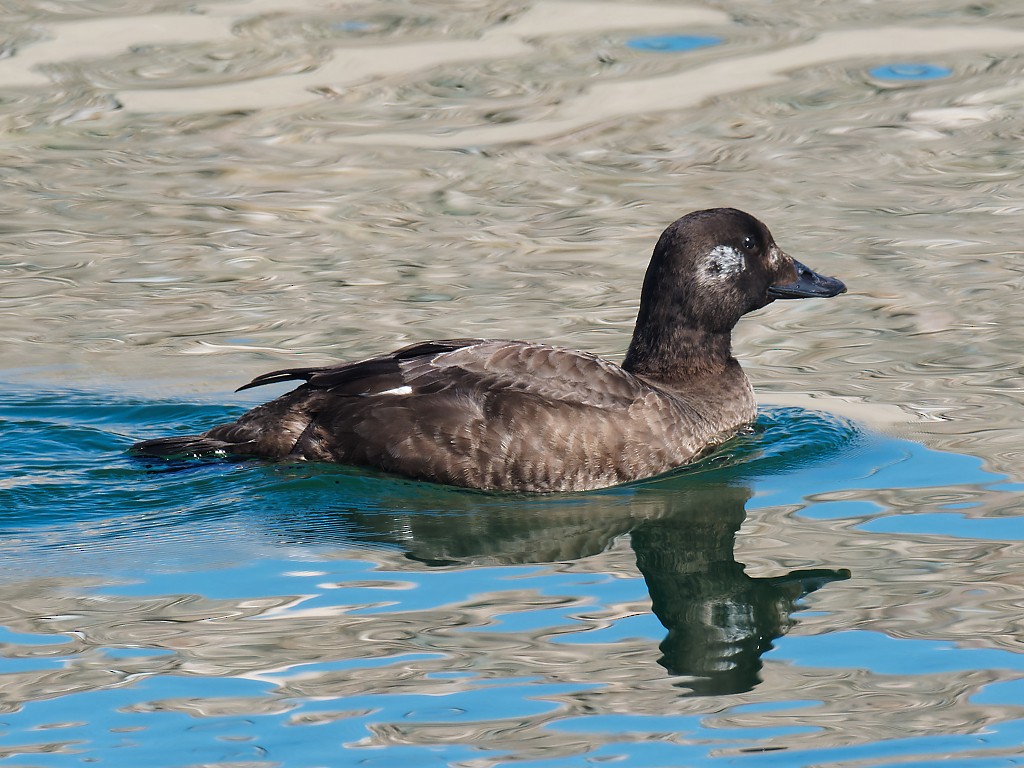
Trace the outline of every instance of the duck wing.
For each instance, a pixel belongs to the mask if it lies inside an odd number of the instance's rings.
[[[371,358],[360,361],[320,367],[281,369],[262,374],[235,391],[239,392],[256,387],[292,381],[304,381],[313,388],[334,391],[338,394],[369,394],[375,389],[369,383],[397,372],[399,361],[421,357],[430,357],[480,343],[480,339],[457,339],[441,341],[422,342],[404,347],[388,355]],[[363,382],[362,386],[355,382]]]
[[[324,391],[336,396],[358,397],[432,395],[458,392],[497,396],[504,392],[530,396],[553,403],[616,409],[627,408],[651,389],[648,385],[616,365],[593,355],[553,346],[520,341],[477,339],[455,339],[419,343],[402,348],[389,355],[341,365],[277,370],[257,377],[238,390],[290,381],[304,381],[307,389]]]

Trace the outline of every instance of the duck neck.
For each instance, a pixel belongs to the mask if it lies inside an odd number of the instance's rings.
[[[731,352],[731,331],[716,332],[677,325],[669,328],[661,327],[656,330],[647,324],[638,323],[622,367],[627,371],[670,386],[681,385],[709,376],[719,376],[738,365]]]

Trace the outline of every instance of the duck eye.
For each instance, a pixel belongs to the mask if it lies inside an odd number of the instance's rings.
[[[750,251],[754,250],[757,244],[756,239],[752,236],[745,236],[742,241],[742,246],[745,250]]]

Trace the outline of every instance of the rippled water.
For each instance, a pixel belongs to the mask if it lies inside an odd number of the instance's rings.
[[[531,2],[45,2],[0,5],[0,435],[0,756],[19,766],[591,765],[1016,765],[1024,759],[1022,448],[1024,441],[1021,212],[1024,207],[1024,11],[1016,1],[871,3],[728,0],[705,6],[547,1]],[[851,286],[850,294],[830,302],[780,302],[741,323],[735,346],[766,407],[754,431],[676,476],[597,493],[538,499],[447,490],[341,468],[213,462],[165,465],[133,461],[122,452],[135,439],[212,425],[259,401],[229,390],[268,369],[364,356],[427,337],[483,336],[543,339],[618,357],[628,342],[643,270],[658,232],[682,212],[727,204],[758,214],[790,254]]]
[[[488,764],[510,760],[550,766],[624,760],[630,765],[677,765],[721,756],[744,763],[784,749],[779,765],[834,763],[856,757],[895,758],[915,741],[914,752],[996,756],[1022,735],[1013,701],[1024,661],[1005,623],[1018,621],[1002,563],[1021,560],[1024,526],[1001,514],[1021,493],[975,459],[873,434],[837,417],[797,408],[768,408],[752,433],[738,438],[698,465],[669,477],[599,493],[533,498],[450,490],[338,468],[217,462],[146,465],[125,456],[126,432],[221,420],[237,410],[61,391],[4,409],[5,443],[16,456],[2,495],[6,555],[1,573],[4,754],[31,755],[32,765],[66,765],[71,758],[120,765]]]

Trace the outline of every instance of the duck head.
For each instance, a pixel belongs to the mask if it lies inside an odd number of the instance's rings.
[[[730,357],[730,333],[741,317],[778,299],[827,298],[846,292],[846,286],[836,278],[821,275],[788,255],[776,244],[768,228],[756,218],[735,208],[717,208],[693,212],[672,223],[662,234],[656,246],[644,280],[636,329],[624,366],[636,371],[700,366],[702,354],[711,363],[713,358]]]
[[[775,242],[768,228],[753,216],[737,209],[719,208],[694,212],[677,220],[666,229],[656,246],[645,280],[641,303],[656,306],[666,300],[682,320],[717,330],[731,329],[742,315],[765,306],[776,299],[829,298],[845,292],[847,287],[838,279],[821,275],[785,253]]]

